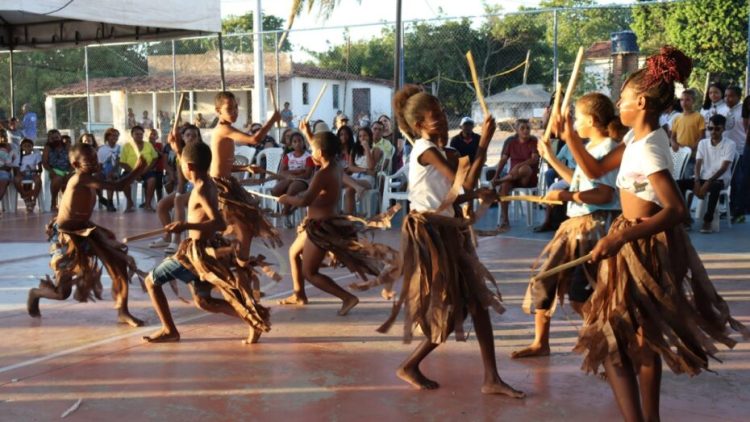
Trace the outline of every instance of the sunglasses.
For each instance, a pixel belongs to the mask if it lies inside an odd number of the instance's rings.
[[[706,128],[709,131],[723,131],[724,129],[724,127],[722,126],[710,126]]]

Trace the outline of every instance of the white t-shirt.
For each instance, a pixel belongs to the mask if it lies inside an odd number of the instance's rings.
[[[717,145],[712,145],[710,139],[704,139],[700,141],[697,150],[696,160],[703,160],[701,170],[700,179],[707,180],[717,172],[724,161],[733,162],[736,153],[734,143],[729,139],[725,135]],[[730,167],[717,179],[724,182],[724,186],[729,187],[731,180],[731,163]]]
[[[662,206],[648,178],[649,175],[665,170],[672,172],[673,162],[670,150],[670,142],[665,131],[660,128],[646,135],[643,139],[636,140],[632,129],[625,136],[623,140],[626,146],[617,178],[617,187],[629,192],[646,201],[652,202]]]
[[[744,129],[742,118],[742,104],[740,102],[730,109],[728,109],[728,112],[725,116],[727,120],[725,126],[724,136],[733,142],[736,147],[737,154],[742,155],[746,139],[746,133]]]
[[[423,166],[419,162],[419,157],[427,150],[434,148],[445,157],[445,153],[438,148],[434,143],[424,139],[419,139],[415,141],[413,150],[409,158],[408,181],[408,197],[411,209],[420,212],[434,212],[438,209],[449,192],[451,188],[452,181],[449,180],[432,165]],[[449,207],[440,214],[448,216],[454,216],[453,207]]]
[[[598,178],[592,180],[586,176],[580,167],[576,167],[573,174],[569,191],[574,192],[582,192],[594,189],[600,185],[605,185],[616,189],[617,170],[614,170]],[[581,216],[593,213],[598,210],[620,210],[619,198],[615,195],[612,201],[606,204],[579,204],[573,201],[568,201],[567,212],[567,216],[572,217]],[[598,160],[604,157],[617,146],[617,143],[610,138],[607,138],[593,147],[590,142],[586,145],[586,149],[592,157]]]
[[[116,144],[114,147],[110,147],[109,145],[105,143],[98,148],[97,154],[99,163],[103,164],[110,160],[116,161],[116,157],[120,155],[121,150],[120,145]]]
[[[662,114],[659,119],[659,125],[662,127],[666,125],[671,132],[672,129],[673,121],[680,113],[675,110],[674,110],[670,113],[662,113]]]
[[[718,102],[711,105],[709,109],[706,110],[701,108],[699,113],[704,117],[705,128],[709,127],[709,118],[715,114],[719,114],[726,117],[729,113],[730,110],[723,99]],[[706,129],[706,137],[710,137],[710,132]]]
[[[21,172],[35,171],[39,171],[39,166],[42,162],[42,156],[37,151],[33,151],[29,154],[20,157],[20,162],[19,166]]]

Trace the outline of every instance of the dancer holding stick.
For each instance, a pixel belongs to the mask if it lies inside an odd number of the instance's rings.
[[[715,289],[683,226],[688,210],[671,174],[672,162],[667,134],[659,125],[659,116],[674,99],[675,82],[686,83],[692,69],[692,60],[678,50],[668,46],[646,60],[645,67],[631,74],[624,83],[618,104],[622,123],[631,128],[620,145],[598,161],[589,153],[573,130],[570,116],[564,116],[563,135],[580,168],[588,177],[595,178],[620,168],[617,180],[623,212],[612,224],[608,234],[598,242],[592,251],[592,261],[601,261],[594,292],[584,310],[586,317],[575,350],[584,354],[583,370],[595,372],[603,366],[621,412],[626,421],[658,420],[663,358],[673,372],[694,375],[708,368],[708,358],[715,358],[717,342],[732,348],[736,342],[728,334],[728,326],[746,336],[750,334],[742,324],[731,317],[728,305]]]
[[[118,322],[136,327],[143,325],[143,321],[131,315],[128,308],[129,280],[133,274],[138,272],[134,259],[129,255],[127,246],[118,242],[111,231],[92,222],[91,218],[96,201],[96,189],[121,190],[142,174],[147,167],[144,157],[139,157],[132,171],[127,175],[114,182],[102,180],[94,175],[99,166],[96,151],[90,144],[79,143],[73,146],[69,154],[69,159],[75,172],[69,181],[60,204],[60,210],[47,226],[47,233],[52,245],[50,267],[54,270],[55,280],[42,280],[38,288],[32,288],[29,292],[27,303],[28,313],[33,317],[40,317],[39,299],[66,300],[76,286],[74,298],[82,303],[92,299],[102,299],[101,268],[96,260],[101,261],[112,279],[112,293],[118,314]]]
[[[592,249],[597,240],[605,235],[607,222],[611,220],[612,214],[620,209],[615,190],[616,170],[596,179],[590,179],[578,168],[571,170],[556,157],[549,142],[538,142],[538,149],[540,154],[570,186],[568,190],[554,190],[547,193],[545,199],[568,202],[567,213],[569,219],[562,223],[552,239],[543,250],[534,266],[543,261],[539,268],[543,271],[586,254]],[[596,267],[582,265],[553,276],[536,276],[530,281],[523,304],[524,311],[530,314],[532,298],[535,312],[535,338],[530,346],[512,353],[510,357],[517,358],[550,355],[549,339],[551,316],[555,309],[557,300],[562,300],[567,293],[574,310],[581,315],[583,305],[591,294],[596,275]],[[590,93],[577,100],[575,111],[578,135],[589,140],[586,149],[596,158],[602,157],[616,147],[617,143],[612,138],[621,132],[621,124],[610,99],[600,93]],[[558,111],[553,109],[550,120],[557,121]]]
[[[394,103],[400,130],[418,139],[410,156],[408,193],[411,209],[402,226],[403,283],[401,294],[391,315],[378,331],[385,332],[393,325],[402,307],[405,307],[404,338],[409,343],[415,325],[419,325],[426,337],[399,368],[396,375],[418,389],[438,389],[438,383],[427,378],[420,370],[420,363],[455,330],[456,340],[465,340],[463,323],[467,315],[471,314],[480,348],[484,370],[484,380],[481,391],[486,394],[500,394],[521,398],[524,394],[507,385],[498,375],[491,322],[487,308],[492,307],[499,313],[504,312],[494,279],[478,258],[469,228],[470,221],[456,215],[452,202],[462,202],[476,198],[476,192],[455,196],[455,188],[473,189],[486,158],[486,152],[496,126],[492,116],[485,117],[479,148],[467,176],[458,177],[449,164],[442,149],[448,140],[446,119],[439,100],[414,85],[407,85],[395,94]],[[487,287],[488,281],[494,288]]]
[[[398,252],[387,246],[370,242],[363,236],[366,231],[379,227],[388,228],[393,213],[388,213],[369,222],[354,217],[338,215],[339,200],[342,187],[343,170],[340,166],[338,158],[341,146],[339,139],[332,132],[319,132],[309,138],[313,160],[320,168],[311,180],[309,188],[299,196],[283,195],[278,199],[281,204],[298,207],[308,206],[308,216],[299,226],[297,236],[289,251],[294,290],[291,296],[278,302],[283,305],[305,305],[308,301],[305,290],[305,279],[321,290],[338,298],[343,302],[337,314],[344,317],[359,301],[357,297],[342,288],[329,277],[319,272],[322,262],[328,255],[334,266],[339,263],[366,280],[367,275],[376,276],[379,283],[390,286],[397,275],[398,266]],[[300,125],[303,133],[310,134],[308,122],[304,119]]]
[[[238,117],[238,106],[235,96],[230,92],[224,91],[216,95],[215,105],[219,118],[219,123],[212,133],[211,150],[213,157],[209,173],[218,187],[220,207],[227,226],[227,234],[233,234],[238,240],[237,259],[241,267],[250,264],[250,250],[252,238],[259,235],[269,247],[277,247],[282,243],[278,232],[265,217],[258,205],[258,200],[245,190],[231,173],[244,170],[245,166],[234,166],[235,142],[244,144],[257,145],[264,139],[274,123],[281,118],[277,109],[272,116],[254,135],[249,135],[233,127]]]

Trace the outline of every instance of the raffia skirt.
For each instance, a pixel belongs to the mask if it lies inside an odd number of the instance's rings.
[[[436,214],[412,211],[406,217],[402,227],[401,242],[403,284],[401,292],[387,321],[379,328],[378,332],[386,332],[395,321],[402,307],[404,308],[404,342],[410,342],[413,336],[413,329],[418,326],[430,341],[437,344],[446,341],[451,332],[455,332],[457,341],[464,341],[466,337],[463,328],[463,322],[473,307],[494,308],[499,314],[504,312],[499,291],[493,277],[487,268],[479,261],[471,233],[470,221]],[[493,288],[488,287],[489,282]]]
[[[626,357],[635,365],[641,364],[642,359],[636,336],[639,330],[647,347],[661,356],[673,372],[694,375],[708,368],[708,357],[716,359],[717,342],[732,348],[737,342],[729,337],[728,326],[747,337],[750,333],[741,323],[731,317],[728,305],[715,289],[685,229],[680,225],[663,232],[625,244],[616,255],[601,262],[594,293],[584,309],[586,317],[575,350],[584,355],[582,370],[596,373],[606,358],[611,358],[614,364],[622,365]],[[622,231],[639,223],[620,216],[611,226],[610,233]]]
[[[219,192],[219,205],[228,227],[225,234],[230,235],[240,230],[247,230],[252,237],[260,237],[269,248],[279,247],[283,244],[278,230],[269,222],[259,204],[258,199],[245,189],[235,178],[230,176],[225,178],[213,178]]]
[[[46,230],[50,243],[50,266],[54,273],[54,281],[47,277],[41,281],[40,286],[58,290],[71,283],[75,288],[74,298],[83,303],[94,299],[102,299],[101,267],[98,262],[102,263],[107,270],[112,280],[112,294],[118,308],[121,304],[123,291],[134,274],[141,276],[145,274],[137,269],[134,259],[128,255],[128,247],[117,240],[115,234],[109,230],[92,222],[85,229],[70,231],[59,229],[54,218],[47,225]]]
[[[605,211],[597,211],[590,214],[570,218],[561,224],[553,238],[545,247],[533,265],[533,269],[538,272],[542,272],[574,260],[589,253],[599,239],[606,235],[606,227],[612,213]],[[570,294],[572,283],[584,283],[588,286],[593,286],[596,278],[596,270],[589,265],[584,264],[581,269],[570,269],[544,279],[538,279],[532,278],[522,304],[522,308],[526,313],[530,313],[533,307],[537,310],[544,310],[549,315],[553,314],[557,303],[556,298],[561,302],[566,294]]]
[[[358,283],[354,283],[350,287],[359,290],[365,290],[376,285],[385,285],[388,290],[399,276],[400,266],[400,253],[389,246],[372,241],[368,236],[373,230],[390,228],[393,215],[397,212],[400,207],[394,207],[370,220],[366,220],[351,216],[339,216],[323,219],[316,219],[306,218],[298,228],[298,234],[304,232],[309,240],[314,244],[327,252],[327,265],[334,267],[345,267],[365,281]],[[375,276],[369,280],[368,276]]]
[[[188,238],[182,241],[174,258],[187,269],[196,274],[201,280],[209,283],[221,293],[224,298],[233,308],[239,317],[255,329],[265,332],[271,331],[270,314],[269,309],[259,304],[253,293],[253,285],[257,283],[258,274],[249,266],[239,267],[235,265],[236,259],[234,249],[228,241],[218,238],[208,240],[206,239],[196,240]],[[227,253],[222,251],[231,251]]]

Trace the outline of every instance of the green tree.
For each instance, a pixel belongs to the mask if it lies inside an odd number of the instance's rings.
[[[664,45],[669,43],[668,35],[666,29],[668,17],[671,8],[680,6],[677,4],[666,3],[664,4],[635,6],[632,11],[633,17],[631,28],[637,37],[641,54],[648,55],[658,52],[659,48]],[[640,2],[645,0],[638,0]]]

